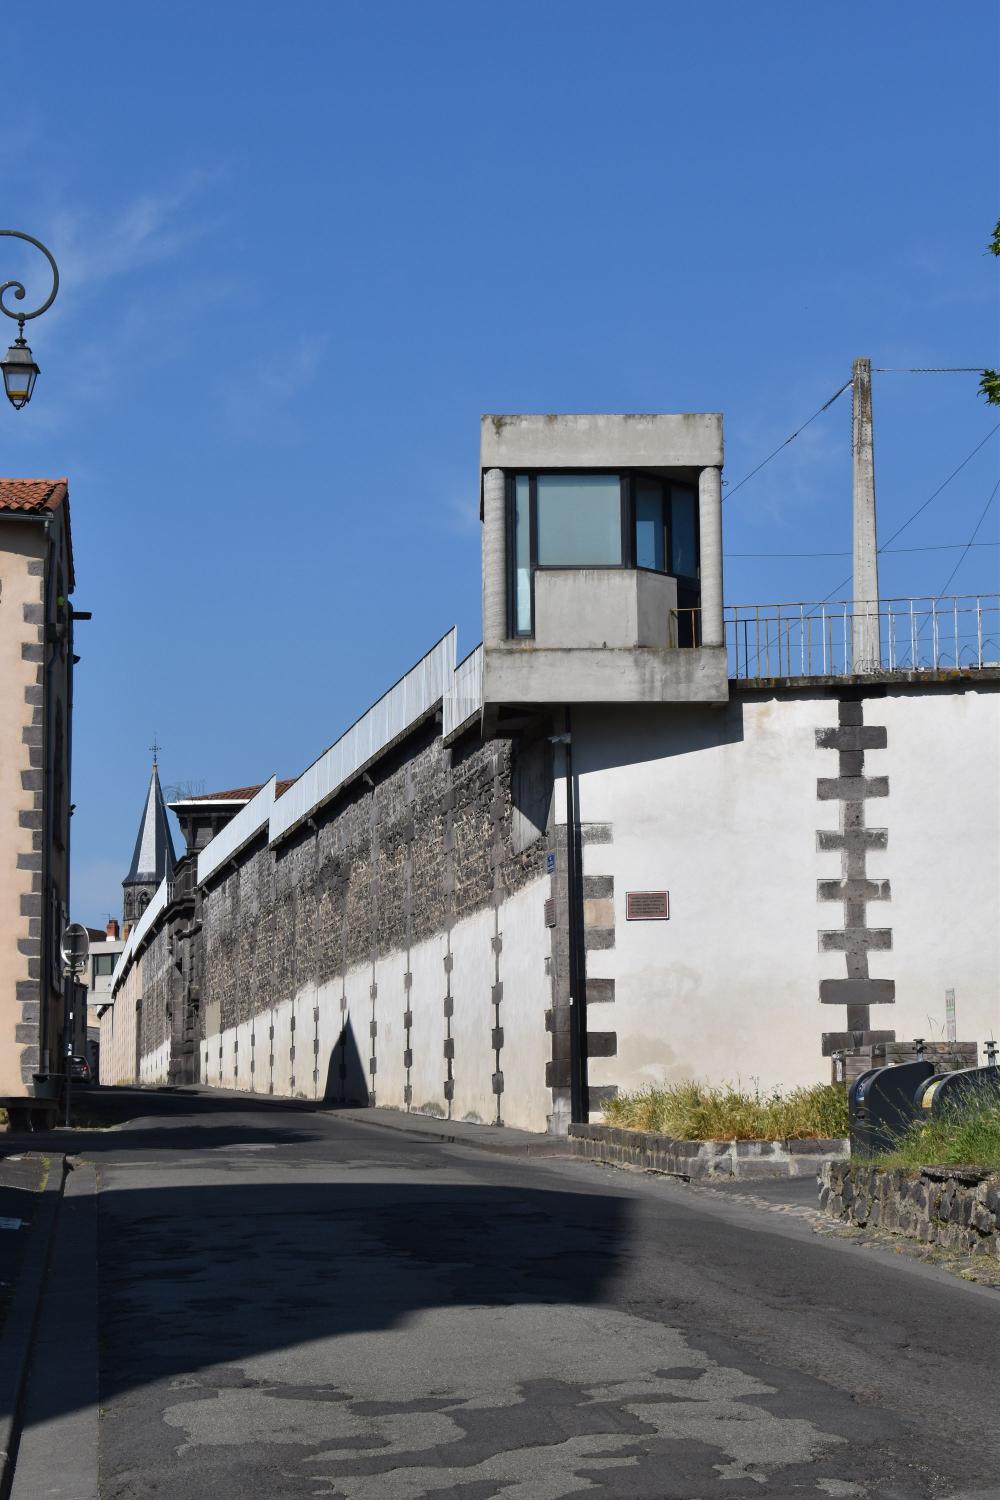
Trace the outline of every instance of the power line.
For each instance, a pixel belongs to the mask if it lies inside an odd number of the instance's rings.
[[[849,379],[811,416],[770,454],[734,486],[726,491],[722,499],[727,500],[752,478],[819,416],[831,406],[836,400],[853,382]]]
[[[798,552],[727,553],[727,557],[747,559],[802,559],[852,556],[849,550],[838,551]],[[920,547],[878,549],[890,554],[916,553],[947,550],[961,550],[970,546],[987,547],[1000,547],[1000,542],[973,542],[950,544],[933,544]]]
[[[1000,428],[999,422],[994,427],[948,477],[887,540],[879,549],[880,553],[893,540],[905,530],[957,475],[985,444]]]
[[[1000,479],[998,479],[979,518],[970,540],[938,595],[939,598],[944,594],[955,575],[963,563],[968,552],[975,543],[975,538],[1000,487]]]
[[[887,549],[890,542],[900,535],[945,488],[1000,428],[1000,423],[997,423],[945,480],[877,550],[880,554]],[[837,584],[820,603],[825,603],[850,581],[853,575],[849,575]]]

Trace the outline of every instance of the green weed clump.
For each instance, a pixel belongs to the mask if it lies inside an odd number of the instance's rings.
[[[714,1086],[693,1082],[658,1088],[653,1087],[606,1101],[603,1107],[605,1121],[610,1125],[659,1133],[684,1140],[807,1139],[845,1137],[848,1133],[847,1093],[842,1086],[821,1084],[784,1091],[777,1089],[765,1094],[756,1088],[750,1093],[732,1085]]]
[[[1000,1096],[992,1094],[957,1102],[940,1114],[923,1121],[918,1119],[900,1136],[895,1150],[877,1158],[878,1164],[890,1167],[905,1167],[961,1165],[1000,1170]]]

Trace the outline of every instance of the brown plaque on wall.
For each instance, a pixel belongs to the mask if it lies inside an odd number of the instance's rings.
[[[669,893],[665,891],[626,892],[626,921],[660,921],[669,919]]]

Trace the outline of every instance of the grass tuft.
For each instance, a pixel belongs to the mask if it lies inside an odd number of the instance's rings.
[[[1000,1170],[1000,1099],[993,1094],[979,1099],[958,1102],[926,1121],[918,1119],[900,1136],[895,1150],[875,1159],[880,1166],[905,1168],[932,1165],[936,1166],[961,1165]]]
[[[691,1082],[619,1096],[604,1103],[603,1116],[607,1124],[638,1130],[651,1131],[686,1140],[818,1139],[845,1137],[848,1133],[847,1093],[842,1086],[821,1084],[782,1092],[779,1088],[764,1094],[756,1087],[751,1093],[731,1085],[713,1086]]]

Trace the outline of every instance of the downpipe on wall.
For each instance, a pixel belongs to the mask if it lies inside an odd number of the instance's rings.
[[[582,857],[578,791],[573,765],[571,709],[567,706],[564,710],[564,734],[557,737],[563,743],[566,790],[567,907],[568,913],[571,1068],[571,1118],[574,1123],[586,1123],[589,1116],[586,1035],[586,963],[584,946]]]

